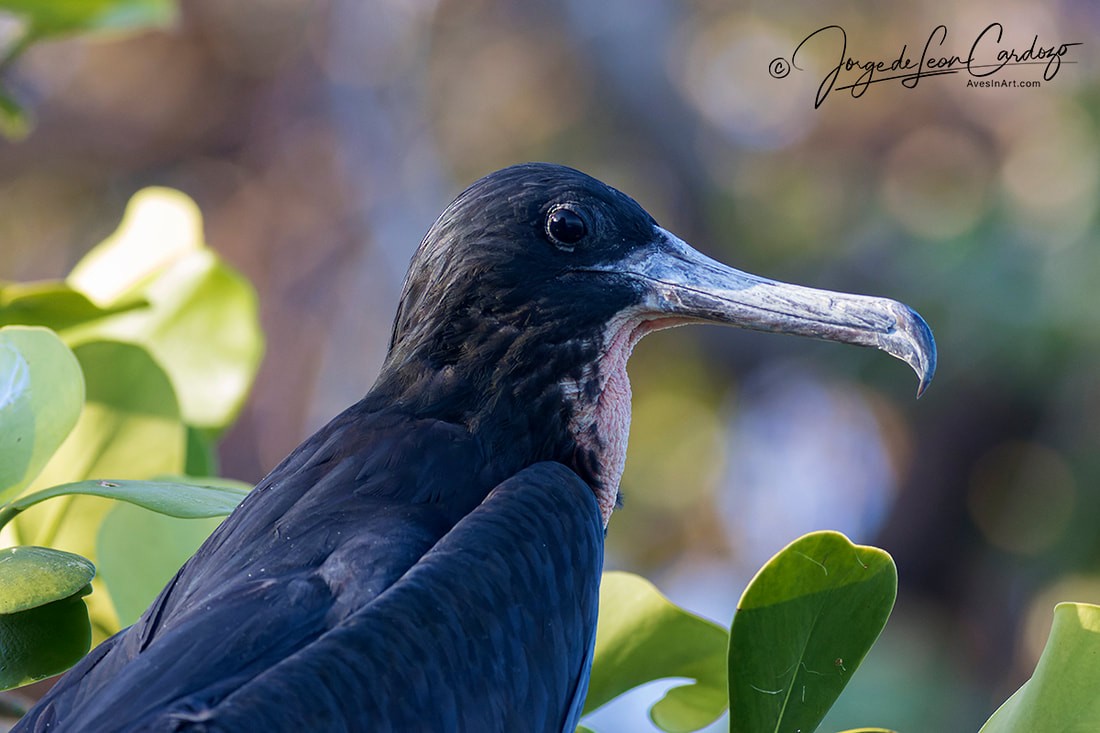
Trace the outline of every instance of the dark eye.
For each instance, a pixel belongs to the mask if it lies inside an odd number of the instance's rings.
[[[550,211],[547,215],[545,227],[546,233],[550,240],[559,247],[568,251],[572,251],[574,245],[582,239],[587,233],[587,226],[584,219],[574,210],[566,206],[558,206]]]

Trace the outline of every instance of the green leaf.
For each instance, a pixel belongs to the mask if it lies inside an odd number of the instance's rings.
[[[725,656],[728,636],[722,627],[685,611],[670,602],[647,580],[629,573],[609,572],[603,575],[595,655],[584,713],[591,712],[615,697],[642,684],[662,678],[681,677],[693,679],[695,683],[672,688],[650,711],[653,722],[666,731],[693,731],[711,723],[723,713],[726,707]]]
[[[7,689],[30,683],[64,671],[81,659],[90,648],[91,632],[88,609],[82,597],[90,590],[87,585],[68,597],[16,613],[0,615],[0,689]]]
[[[219,517],[204,519],[178,519],[160,514],[152,514],[132,504],[120,504],[109,513],[101,525],[97,553],[100,574],[113,600],[121,625],[125,626],[136,621],[160,591],[223,519]]]
[[[7,283],[0,285],[0,325],[16,324],[45,326],[59,332],[112,315],[148,305],[140,296],[129,300],[122,300],[109,307],[102,307],[94,303],[85,295],[62,281],[44,281],[29,283]]]
[[[248,489],[225,485],[217,486],[157,481],[121,480],[89,480],[58,485],[28,494],[10,504],[10,510],[22,511],[40,502],[60,496],[73,495],[97,496],[124,501],[147,509],[174,517],[193,518],[222,517],[228,515],[247,494]]]
[[[1056,606],[1052,628],[1046,645],[1032,677],[1000,707],[981,729],[981,733],[1030,733],[1036,731],[1058,731],[1062,733],[1092,733],[1100,729],[1100,638],[1100,606],[1080,603],[1061,603]]]
[[[0,549],[0,615],[16,613],[69,597],[89,584],[95,574],[95,567],[87,560],[79,555],[43,547],[25,546]]]
[[[107,306],[144,289],[175,264],[204,249],[201,213],[194,201],[181,192],[169,188],[151,187],[137,192],[130,200],[117,230],[95,247],[76,265],[67,278],[67,283],[101,306]]]
[[[150,479],[157,476],[181,474],[183,468],[186,436],[171,384],[164,372],[143,348],[136,345],[112,342],[93,342],[76,346],[74,352],[84,371],[87,388],[87,402],[75,428],[30,488],[37,489],[80,480],[114,476],[120,479]],[[115,502],[96,496],[63,496],[27,509],[12,522],[16,543],[46,545],[74,552],[96,561],[95,550],[99,524]],[[108,595],[98,579],[92,583],[96,591],[87,601],[99,636],[119,628]]]
[[[178,191],[157,188],[143,190],[134,196],[117,231],[88,254],[71,273],[67,282],[103,308],[129,299],[144,298],[150,306],[106,318],[66,334],[71,343],[105,339],[137,343],[146,347],[168,374],[174,386],[185,423],[196,427],[217,430],[226,427],[238,413],[250,388],[264,348],[255,293],[248,282],[225,264],[203,244],[201,216],[195,203]]]
[[[76,424],[84,401],[84,382],[77,359],[57,335],[45,328],[8,326],[0,329],[0,501],[17,494],[36,477]]]
[[[107,30],[116,31],[168,25],[174,21],[177,13],[174,0],[0,0],[0,11],[8,11],[22,18],[29,26],[28,30],[32,37],[38,38],[61,33],[95,30]]]
[[[217,452],[216,439],[203,430],[189,426],[187,431],[186,458],[184,473],[189,476],[216,476],[219,472],[219,460]]]
[[[87,607],[81,598],[89,592],[95,568],[88,560],[77,555],[48,548],[30,546],[0,549],[0,690],[29,683],[63,671],[82,657],[90,647],[90,625]]]
[[[83,372],[86,386],[86,403],[75,428],[36,481],[35,488],[106,476],[130,479],[148,479],[158,475],[182,473],[186,436],[172,386],[165,372],[146,350],[133,344],[102,341],[78,345],[73,350]]]
[[[743,595],[731,627],[729,658],[730,733],[772,731],[814,731],[883,629],[896,597],[897,573],[890,555],[876,548],[853,545],[845,536],[835,532],[815,532],[800,538],[783,549],[760,570]]]

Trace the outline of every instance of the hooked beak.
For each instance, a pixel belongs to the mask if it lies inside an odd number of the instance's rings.
[[[936,366],[936,347],[931,331],[921,316],[907,306],[891,299],[827,291],[774,281],[734,269],[703,255],[669,232],[657,226],[654,246],[642,248],[626,262],[618,262],[617,271],[645,280],[648,294],[645,308],[655,315],[666,315],[757,330],[785,333],[878,348],[909,364],[919,377],[918,398],[932,381]]]

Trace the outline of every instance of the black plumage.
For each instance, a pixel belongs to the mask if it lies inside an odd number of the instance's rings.
[[[92,651],[17,725],[16,731],[573,731],[583,703],[593,648],[604,530],[617,496],[630,414],[624,362],[637,339],[651,330],[690,321],[715,321],[878,346],[910,362],[926,384],[935,365],[931,335],[917,315],[894,301],[798,289],[736,272],[703,257],[663,230],[635,201],[574,169],[530,163],[486,176],[458,197],[429,231],[410,265],[383,370],[369,393],[306,441],[268,475],[179,572],[137,623]]]

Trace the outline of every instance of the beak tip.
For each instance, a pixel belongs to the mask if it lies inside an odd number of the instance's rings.
[[[918,399],[923,395],[933,380],[937,364],[937,350],[933,334],[926,322],[917,312],[907,306],[903,306],[904,311],[903,318],[899,319],[899,329],[906,334],[911,342],[911,350],[909,356],[906,360],[914,370],[920,380],[916,395]]]

